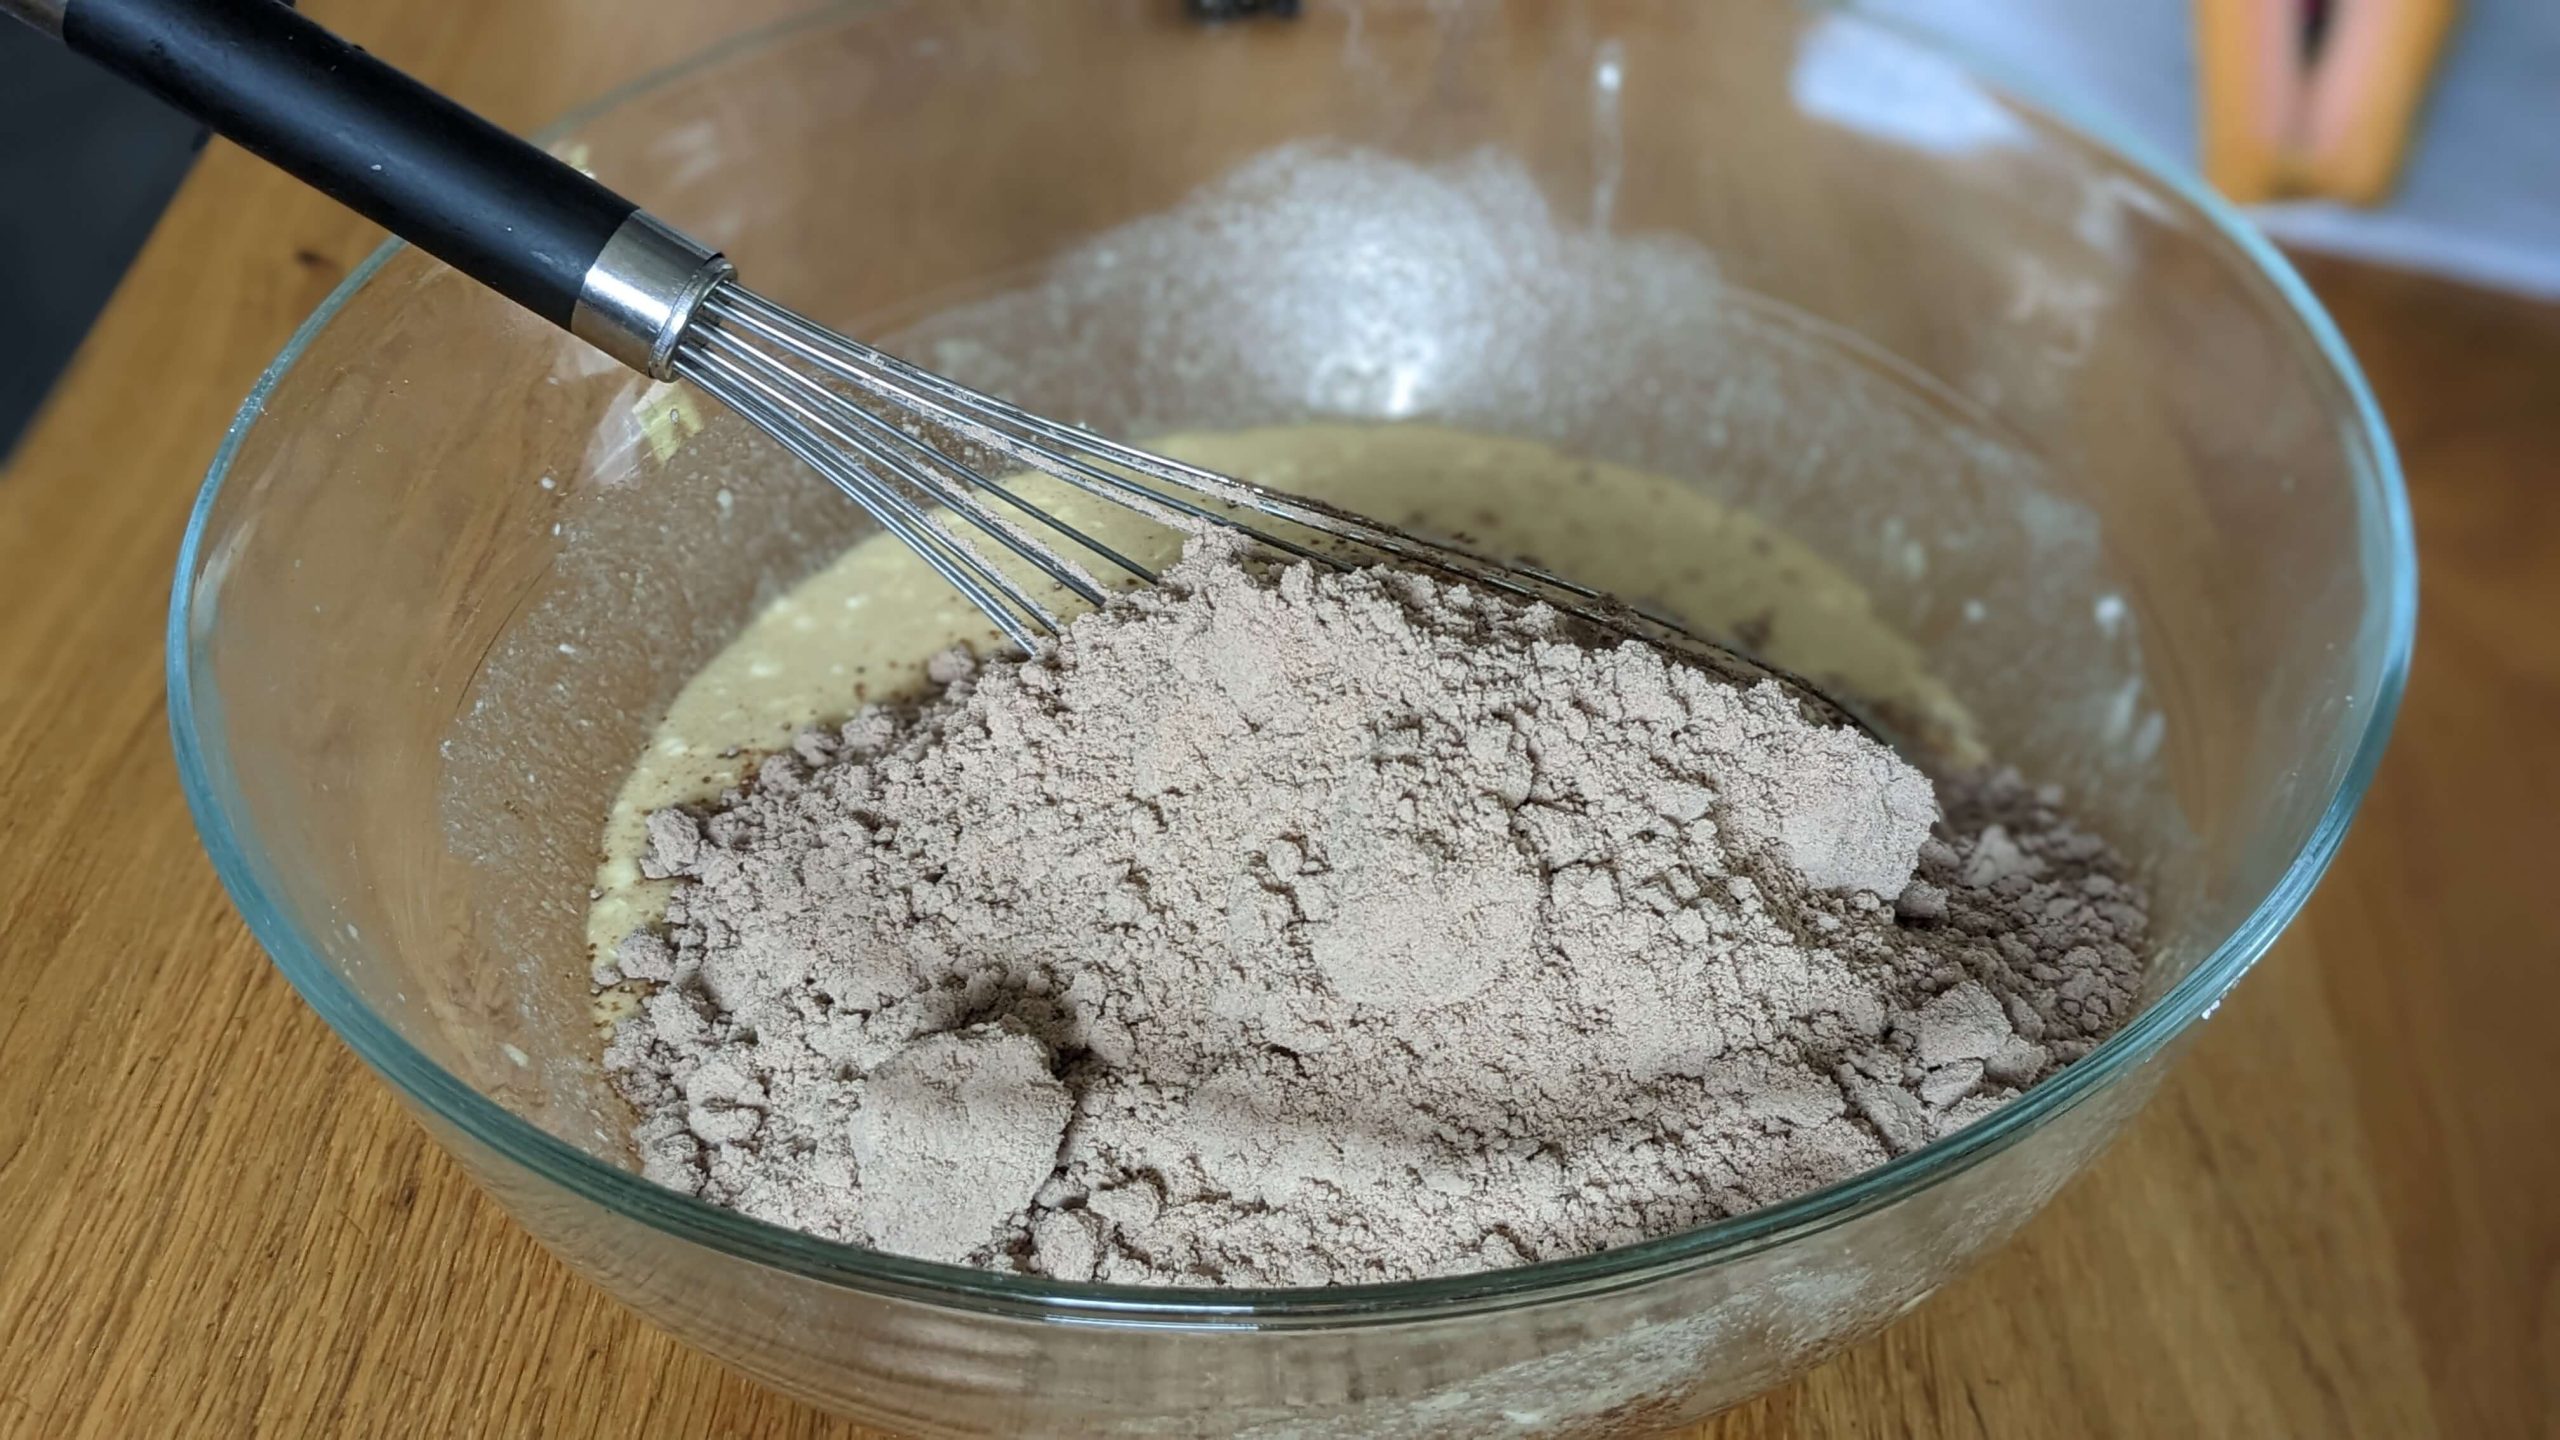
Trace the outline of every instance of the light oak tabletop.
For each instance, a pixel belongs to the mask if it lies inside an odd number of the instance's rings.
[[[861,1435],[760,1389],[649,1328],[549,1259],[474,1189],[272,970],[221,893],[181,803],[166,733],[159,627],[185,509],[235,406],[292,328],[379,238],[368,226],[225,145],[208,151],[0,484],[0,1435]],[[2325,261],[2304,266],[2369,369],[2407,460],[2424,570],[2418,666],[2394,747],[2346,849],[2305,915],[2214,1018],[2147,1114],[2012,1245],[1896,1327],[1698,1435],[2560,1436],[2560,963],[2560,625],[2560,309]],[[638,74],[801,7],[798,0],[310,0],[320,19],[522,129]]]

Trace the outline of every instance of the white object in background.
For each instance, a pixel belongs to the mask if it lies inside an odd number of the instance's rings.
[[[2248,213],[2270,234],[2288,244],[2380,261],[2541,297],[2560,298],[2560,78],[2560,4],[2550,0],[2468,0],[2419,118],[2410,160],[2388,205],[2368,211],[2312,200],[2252,207]],[[2119,124],[2158,152],[2193,172],[2197,154],[2195,70],[2190,9],[2182,3],[2095,0],[1863,0],[1855,8],[1945,40],[1963,52]]]

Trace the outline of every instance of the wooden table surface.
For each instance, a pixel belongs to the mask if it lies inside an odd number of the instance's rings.
[[[183,514],[233,407],[294,325],[375,242],[368,227],[225,146],[207,154],[0,486],[0,1435],[840,1435],[861,1433],[760,1390],[650,1329],[552,1262],[473,1189],[271,969],[220,892],[181,804],[166,736],[159,631]],[[2560,920],[2554,719],[2560,708],[2560,310],[2332,262],[2307,269],[2370,370],[2406,457],[2424,555],[2420,659],[2394,748],[2344,854],[2305,915],[2224,1009],[2132,1133],[2008,1249],[1893,1330],[1699,1432],[1707,1435],[2560,1436]],[[321,17],[519,128],[803,1],[653,2],[641,26],[627,0],[312,0]]]

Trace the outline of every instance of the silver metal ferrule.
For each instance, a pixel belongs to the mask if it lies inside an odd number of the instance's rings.
[[[706,294],[736,271],[725,258],[691,240],[644,212],[634,212],[613,234],[588,270],[571,317],[570,331],[618,361],[659,380],[673,379],[672,355]]]
[[[58,39],[62,37],[69,0],[0,0],[0,14],[21,20],[39,31]]]

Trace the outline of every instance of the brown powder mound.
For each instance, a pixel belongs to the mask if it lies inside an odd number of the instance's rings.
[[[1079,622],[1048,655],[983,671],[947,659],[938,698],[809,735],[709,813],[655,816],[649,869],[683,879],[665,930],[626,941],[619,968],[657,988],[616,1034],[607,1061],[641,1116],[637,1137],[651,1177],[787,1226],[930,1258],[1083,1279],[1180,1284],[1321,1284],[1416,1277],[1570,1255],[1684,1229],[1847,1177],[1978,1118],[2091,1046],[2131,1011],[2145,913],[2104,848],[2009,776],[1958,786],[1942,822],[1927,779],[1863,734],[1809,723],[1777,686],[1737,689],[1639,643],[1585,644],[1549,611],[1402,572],[1253,571],[1218,546],[1196,546],[1164,583]]]

